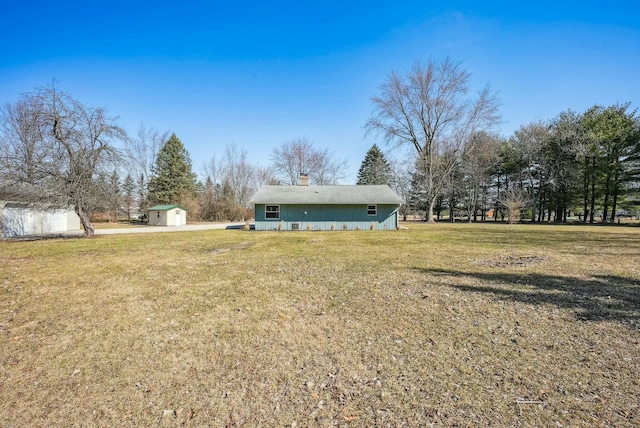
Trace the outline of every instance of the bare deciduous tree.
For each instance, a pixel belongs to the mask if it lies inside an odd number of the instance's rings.
[[[420,158],[424,169],[428,206],[427,221],[434,222],[433,213],[436,199],[445,189],[451,170],[456,166],[466,141],[478,132],[489,130],[498,120],[498,102],[494,93],[487,87],[481,90],[475,99],[468,98],[470,74],[461,68],[460,64],[448,59],[440,62],[431,60],[425,65],[417,61],[410,72],[405,76],[392,72],[381,87],[381,95],[372,98],[374,109],[371,117],[365,125],[367,132],[379,132],[387,142],[400,146],[407,144],[413,147]]]
[[[513,224],[517,222],[520,217],[520,213],[522,209],[525,205],[527,201],[526,195],[522,189],[514,187],[510,187],[501,196],[499,203],[506,208],[508,215],[508,220],[509,224]]]
[[[464,178],[462,189],[466,213],[468,217],[468,221],[476,220],[477,214],[477,208],[481,206],[483,214],[486,207],[487,192],[491,184],[491,173],[495,166],[499,161],[499,142],[496,136],[483,132],[481,132],[470,138],[464,148],[461,163],[461,172]]]
[[[263,174],[269,174],[251,164],[248,159],[248,152],[244,149],[238,147],[234,144],[230,144],[225,147],[224,155],[219,159],[214,155],[203,165],[206,199],[203,203],[203,212],[211,219],[220,220],[227,217],[234,219],[243,217],[249,205],[249,200],[259,185],[259,181],[265,179]]]
[[[393,159],[389,162],[392,174],[391,186],[394,191],[405,201],[400,208],[400,212],[403,217],[403,220],[406,220],[408,212],[408,201],[410,196],[411,184],[411,176],[412,162],[407,159],[400,161],[396,159]]]
[[[223,181],[223,170],[224,168],[222,162],[214,154],[211,158],[203,163],[203,171],[205,178],[205,182],[208,178],[214,184],[221,184]]]
[[[7,104],[0,109],[1,138],[0,143],[2,148],[0,169],[6,181],[10,172],[13,181],[17,181],[35,186],[43,179],[44,172],[41,166],[46,164],[47,153],[39,142],[42,138],[42,130],[38,118],[39,112],[44,109],[39,99],[33,97],[23,97],[14,104]],[[15,168],[16,165],[22,165],[22,168]]]
[[[320,185],[334,185],[336,184],[345,177],[345,173],[348,163],[345,159],[336,159],[333,152],[326,148],[321,150],[318,150],[313,154],[312,165],[316,165],[309,174],[310,178],[310,182]]]
[[[292,185],[296,185],[301,174],[309,174],[312,168],[311,162],[313,147],[313,143],[305,138],[296,138],[283,143],[272,151],[271,158],[273,167],[277,174],[281,177],[283,182]]]
[[[128,171],[136,180],[138,191],[139,207],[143,212],[147,207],[148,193],[148,185],[152,177],[152,168],[155,162],[159,150],[172,134],[168,131],[161,132],[154,128],[141,124],[134,138],[128,139],[126,152],[129,166]]]
[[[347,166],[347,161],[335,158],[333,153],[328,149],[316,149],[313,143],[305,138],[296,138],[285,142],[273,150],[271,157],[273,169],[284,182],[293,185],[297,185],[300,174],[308,174],[310,183],[320,185],[330,185],[335,184],[344,178]]]
[[[268,166],[266,167],[256,167],[255,175],[256,185],[256,189],[257,189],[264,185],[277,185],[281,182],[276,178],[276,174],[272,166]]]
[[[83,226],[85,236],[92,236],[95,230],[88,216],[98,204],[100,195],[97,177],[100,173],[107,174],[119,160],[119,153],[114,142],[126,140],[126,134],[107,113],[104,108],[93,108],[84,105],[69,95],[51,86],[23,96],[17,103],[5,105],[0,118],[3,134],[0,143],[0,157],[5,183],[10,183],[18,198],[26,202],[60,208],[72,207],[78,215]]]
[[[240,207],[245,208],[248,206],[248,202],[254,190],[255,167],[248,162],[248,153],[244,148],[239,148],[234,144],[230,144],[226,146],[223,161],[223,172],[225,180],[231,188],[236,202]]]

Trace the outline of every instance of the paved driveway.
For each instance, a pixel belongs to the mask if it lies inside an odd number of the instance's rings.
[[[187,225],[174,227],[160,226],[148,226],[132,227],[116,229],[95,229],[95,235],[127,234],[140,233],[158,233],[179,232],[205,230],[220,229],[239,229],[247,223],[243,222],[230,222],[228,223],[216,223]],[[64,233],[68,236],[82,235],[83,231],[81,230]]]

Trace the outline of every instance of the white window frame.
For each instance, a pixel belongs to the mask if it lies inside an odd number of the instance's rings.
[[[280,219],[280,205],[265,205],[265,219],[268,220],[276,220]],[[274,217],[269,217],[269,214],[276,214],[276,216]],[[269,208],[274,208],[275,206],[276,210],[269,210]]]
[[[367,205],[367,215],[370,216],[377,216],[377,205]]]

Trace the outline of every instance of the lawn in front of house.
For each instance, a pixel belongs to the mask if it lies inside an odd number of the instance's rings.
[[[166,234],[118,235],[93,238],[0,243],[0,426],[137,425],[186,426],[323,426],[327,425],[366,426],[490,425],[501,426],[630,426],[639,425],[640,365],[640,228],[621,227],[474,224],[409,224],[409,230],[336,232],[254,232],[217,230]]]

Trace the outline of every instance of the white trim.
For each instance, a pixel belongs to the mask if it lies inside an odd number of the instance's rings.
[[[276,220],[280,219],[280,205],[265,205],[265,220]],[[270,207],[277,207],[277,210],[273,211],[268,211],[269,206]],[[269,217],[266,215],[270,213],[272,214],[274,213],[278,215],[275,217]]]

